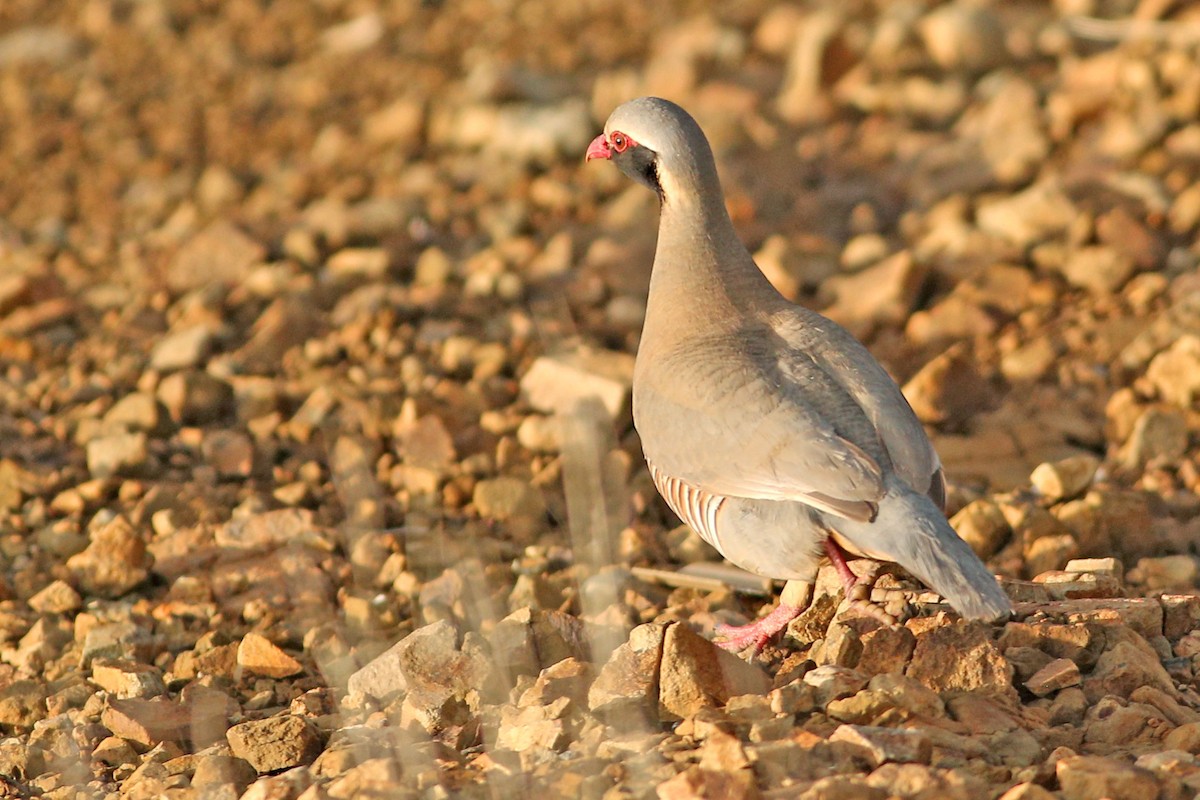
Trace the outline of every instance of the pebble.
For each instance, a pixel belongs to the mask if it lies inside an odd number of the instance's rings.
[[[130,477],[145,473],[149,468],[150,457],[146,433],[140,432],[118,433],[93,438],[87,444],[86,452],[88,471],[95,478],[103,479],[117,476]]]
[[[150,368],[164,373],[201,366],[212,351],[215,338],[212,331],[208,325],[193,325],[168,334],[156,344],[150,355]]]
[[[592,398],[596,398],[615,421],[630,416],[633,368],[633,357],[625,353],[582,348],[555,355],[539,357],[521,378],[521,391],[535,409],[547,413],[571,413],[574,405]]]
[[[265,719],[242,722],[229,728],[226,737],[233,755],[249,763],[258,774],[262,774],[310,764],[320,751],[321,741],[318,733],[306,718],[293,715],[282,715]]]
[[[1095,476],[1100,462],[1093,456],[1077,456],[1056,462],[1040,464],[1030,476],[1030,482],[1037,492],[1046,499],[1053,502],[1072,499],[1081,495],[1087,490]]]
[[[985,499],[979,499],[968,504],[950,519],[951,525],[959,536],[970,545],[981,558],[989,558],[997,552],[1007,543],[1013,532],[1004,513],[995,503]]]
[[[204,287],[216,282],[237,283],[254,264],[262,260],[266,254],[265,248],[231,223],[223,220],[217,220],[190,238],[176,253],[167,270],[167,283],[173,290],[181,292]]]

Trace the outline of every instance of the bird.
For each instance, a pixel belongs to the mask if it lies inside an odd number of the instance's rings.
[[[586,149],[585,161],[608,160],[630,178],[656,192],[660,206],[658,236],[632,383],[633,418],[652,480],[671,510],[729,562],[753,573],[784,582],[776,609],[746,626],[718,625],[717,642],[728,651],[760,650],[811,604],[818,567],[827,559],[838,571],[849,605],[892,625],[897,621],[869,600],[871,587],[850,570],[847,555],[896,563],[941,595],[966,619],[1001,620],[1012,605],[996,578],[945,519],[945,473],[930,439],[896,383],[862,343],[837,323],[782,296],[765,277],[737,235],[726,206],[712,150],[698,123],[679,105],[658,97],[641,97],[619,105]]]

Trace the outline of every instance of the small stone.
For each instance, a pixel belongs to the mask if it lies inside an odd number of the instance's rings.
[[[1055,180],[1043,180],[1018,193],[1001,197],[997,199],[981,201],[976,213],[977,223],[982,230],[1006,239],[1022,249],[1026,249],[1051,236],[1065,231],[1079,216],[1079,211]]]
[[[1099,756],[1072,756],[1058,761],[1054,768],[1064,800],[1094,800],[1098,798],[1136,798],[1140,800],[1157,800],[1160,794],[1158,782],[1152,772],[1128,764],[1118,759]]]
[[[923,43],[936,64],[946,70],[987,70],[1006,60],[1008,56],[1005,46],[1005,26],[987,7],[961,6],[952,4],[939,7],[924,17],[917,26]]]
[[[822,313],[853,330],[876,324],[902,324],[912,310],[928,274],[926,267],[916,261],[908,251],[901,251],[872,266],[850,275],[838,275],[828,279],[823,287],[835,300]]]
[[[1146,370],[1146,377],[1155,388],[1162,399],[1182,409],[1192,408],[1200,397],[1200,336],[1192,334],[1184,334],[1177,339],[1170,346],[1156,355],[1150,362]]]
[[[242,639],[237,649],[237,665],[247,673],[272,678],[284,678],[303,672],[303,665],[262,635],[255,633],[248,633]]]
[[[1034,783],[1024,782],[1016,785],[1012,787],[999,797],[998,800],[1056,800],[1056,796],[1048,790]]]
[[[521,390],[535,409],[544,412],[569,414],[577,403],[590,398],[597,398],[613,420],[619,420],[629,416],[634,358],[627,353],[581,348],[555,355],[539,357],[520,380]]]
[[[1196,755],[1200,753],[1200,722],[1191,722],[1181,725],[1168,733],[1163,739],[1163,746],[1168,749],[1178,750]]]
[[[387,251],[381,248],[344,248],[331,255],[326,264],[326,268],[331,275],[337,277],[358,277],[380,279],[387,275],[390,260]]]
[[[213,467],[222,478],[244,478],[249,476],[253,470],[254,447],[249,437],[239,431],[229,430],[206,431],[201,446],[201,452],[206,461]]]
[[[929,736],[919,730],[906,730],[875,726],[842,724],[829,737],[829,742],[842,742],[864,750],[875,767],[887,762],[929,764],[932,756],[932,744]]]
[[[128,433],[116,433],[94,438],[87,443],[86,451],[88,470],[94,478],[106,478],[116,476],[136,476],[145,472],[148,467],[149,456],[147,435],[141,431]]]
[[[1080,548],[1077,541],[1073,535],[1065,533],[1057,535],[1046,536],[1026,542],[1022,550],[1026,571],[1033,575],[1061,569],[1066,563],[1079,554]]]
[[[1090,455],[1080,455],[1054,462],[1044,463],[1035,468],[1029,480],[1042,497],[1055,502],[1074,498],[1083,494],[1091,484],[1099,465],[1099,459]]]
[[[258,777],[256,771],[244,760],[219,752],[219,746],[197,754],[197,760],[191,782],[192,787],[199,790],[201,794],[215,794],[227,786],[240,794]]]
[[[163,373],[201,366],[211,353],[214,337],[209,325],[195,325],[171,333],[159,341],[150,354],[149,367]]]
[[[266,254],[265,248],[226,220],[217,220],[195,235],[181,247],[168,267],[167,282],[172,290],[181,292],[206,286],[216,282],[236,283],[241,281],[252,265],[262,260]]]
[[[215,545],[240,551],[269,550],[300,542],[310,542],[321,548],[327,534],[315,521],[313,513],[305,509],[280,509],[246,516],[235,517],[216,529],[214,536]]]
[[[990,500],[980,498],[973,501],[964,507],[950,520],[950,524],[962,539],[968,543],[980,558],[988,559],[1004,546],[1012,535],[1012,530],[1002,510]]]
[[[1130,641],[1120,641],[1100,655],[1091,673],[1083,682],[1082,687],[1089,700],[1094,703],[1107,695],[1128,698],[1135,689],[1145,686],[1151,686],[1169,694],[1174,693],[1174,683],[1151,647],[1143,640],[1137,643]]]
[[[566,741],[566,730],[564,722],[560,717],[568,703],[565,697],[548,705],[519,708],[506,706],[502,709],[496,741],[497,747],[518,752],[539,751],[558,751]]]
[[[347,684],[347,691],[351,694],[360,694],[381,701],[406,690],[408,685],[402,667],[404,639],[390,648],[374,658],[351,675]]]
[[[61,580],[54,580],[30,598],[28,602],[31,608],[40,613],[48,613],[67,614],[80,609],[83,604],[82,596],[69,584]]]
[[[138,698],[118,699],[109,699],[101,715],[101,723],[116,736],[149,747],[165,742],[179,743],[191,738],[193,720],[191,709],[184,705],[163,699],[144,699]]]
[[[115,736],[109,736],[99,742],[92,751],[91,757],[98,762],[113,767],[124,765],[137,765],[141,760],[139,755],[126,740]]]
[[[962,622],[936,627],[918,634],[912,659],[905,674],[938,692],[983,690],[1006,694],[1012,693],[1013,669],[993,640],[991,628],[983,624]],[[954,658],[946,657],[953,652]]]
[[[803,682],[814,689],[814,700],[819,707],[824,707],[834,700],[855,695],[867,685],[868,678],[855,670],[832,665],[824,665],[809,671],[803,677]]]
[[[242,373],[270,375],[275,374],[287,351],[302,345],[316,330],[317,320],[316,311],[305,298],[290,295],[277,298],[261,313],[253,325],[250,339],[230,357]]]
[[[457,457],[453,439],[441,418],[432,414],[427,414],[408,424],[397,424],[395,432],[400,441],[405,465],[437,471],[444,471],[452,465]]]
[[[730,800],[754,800],[760,796],[755,784],[754,774],[748,770],[722,770],[708,769],[701,766],[692,766],[657,786],[655,792],[658,800],[701,800],[701,798],[726,798]]]
[[[517,440],[524,447],[533,452],[556,453],[561,449],[561,426],[556,416],[531,415],[523,420],[517,430]]]
[[[46,700],[48,691],[41,681],[29,680],[15,680],[0,690],[0,725],[22,730],[28,730],[38,721],[45,718],[47,714]]]
[[[141,431],[152,434],[160,430],[164,417],[162,407],[152,395],[144,392],[132,392],[119,399],[104,416],[103,424],[105,429],[113,430],[123,428],[128,431]]]
[[[183,425],[201,425],[215,422],[233,409],[233,389],[229,384],[202,371],[187,370],[169,374],[160,382],[156,396],[167,410],[172,420]]]
[[[1028,678],[1025,682],[1025,686],[1030,692],[1039,697],[1044,697],[1051,693],[1064,688],[1078,685],[1080,681],[1080,671],[1078,665],[1069,659],[1059,658],[1051,661]]]
[[[89,628],[84,636],[80,661],[82,668],[88,668],[94,660],[103,658],[116,659],[126,659],[141,663],[145,663],[152,659],[154,652],[154,639],[150,632],[131,621],[126,620],[118,622],[99,624]]]
[[[1186,417],[1182,411],[1172,406],[1156,405],[1148,408],[1137,418],[1129,437],[1120,453],[1121,460],[1130,468],[1139,468],[1148,463],[1162,461],[1173,463],[1182,458],[1187,451],[1189,437]]]
[[[855,668],[864,675],[876,675],[890,673],[902,673],[910,658],[915,646],[915,638],[910,629],[902,627],[887,627],[881,626],[860,635],[861,649]]]
[[[166,695],[166,687],[160,670],[154,667],[136,662],[121,660],[97,659],[92,662],[92,682],[115,698],[148,698]]]
[[[504,520],[520,517],[539,519],[545,514],[546,506],[541,492],[527,482],[516,478],[502,477],[493,479],[480,481],[476,484],[472,500],[477,511],[483,518]]]
[[[1153,591],[1170,590],[1184,590],[1196,587],[1200,574],[1200,560],[1191,555],[1180,554],[1164,556],[1141,558],[1128,575],[1128,581]]]
[[[1135,273],[1136,267],[1132,259],[1113,248],[1101,246],[1089,246],[1080,248],[1070,253],[1061,267],[1062,274],[1069,283],[1098,295],[1107,295],[1118,291]]]
[[[1094,558],[1072,559],[1065,564],[1064,571],[1072,573],[1088,573],[1110,577],[1119,582],[1124,579],[1124,566],[1119,559],[1110,557]]]
[[[310,764],[320,751],[321,738],[313,726],[306,718],[292,715],[282,715],[264,719],[245,722],[233,726],[227,731],[226,736],[233,755],[246,761],[260,774]]]
[[[988,409],[993,403],[993,391],[987,380],[979,373],[964,347],[955,346],[926,363],[903,387],[904,393],[921,422],[939,425],[960,426],[974,416]]]
[[[656,710],[659,694],[659,670],[666,630],[662,625],[645,624],[632,629],[627,642],[617,647],[600,671],[588,692],[588,707],[595,713],[616,718]]]
[[[124,517],[116,517],[110,523],[98,527],[91,532],[89,546],[84,551],[73,556],[67,560],[66,567],[84,593],[110,597],[119,597],[141,583],[148,577],[150,565],[145,543]]]

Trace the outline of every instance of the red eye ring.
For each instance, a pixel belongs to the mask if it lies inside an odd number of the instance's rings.
[[[624,134],[618,131],[611,134],[610,141],[613,148],[617,153],[622,153],[632,144],[632,140]]]

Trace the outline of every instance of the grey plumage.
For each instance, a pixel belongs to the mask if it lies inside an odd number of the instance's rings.
[[[949,600],[965,617],[996,618],[1010,609],[1009,601],[985,567],[949,525],[939,507],[944,496],[940,462],[923,429],[894,381],[860,343],[833,321],[786,301],[768,282],[737,237],[726,210],[711,150],[697,123],[680,107],[658,98],[641,98],[617,107],[587,156],[611,159],[628,175],[658,191],[661,202],[659,236],[633,387],[634,419],[655,484],[674,511],[729,560],[760,575],[811,584],[828,535],[852,553],[899,563]]]

